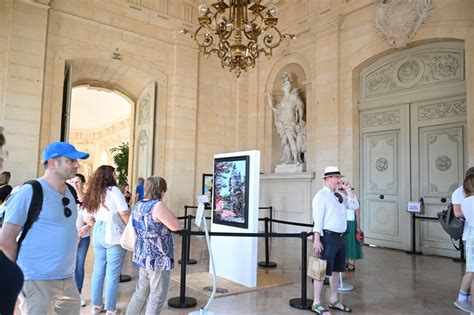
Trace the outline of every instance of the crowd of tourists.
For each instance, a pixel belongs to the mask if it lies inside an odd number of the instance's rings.
[[[41,155],[45,172],[42,177],[28,182],[12,192],[12,187],[8,185],[10,173],[2,173],[0,189],[2,199],[3,221],[0,237],[0,315],[14,314],[17,306],[22,314],[79,314],[81,306],[88,304],[82,294],[84,279],[84,266],[91,239],[94,254],[90,301],[92,314],[105,313],[109,315],[123,313],[117,307],[120,276],[126,253],[120,244],[120,235],[130,219],[136,235],[132,261],[139,270],[139,278],[134,292],[126,310],[126,314],[138,314],[143,310],[148,314],[159,314],[167,295],[171,271],[174,267],[174,240],[172,232],[179,229],[179,221],[163,200],[167,187],[166,180],[159,176],[152,176],[146,179],[140,178],[134,206],[130,212],[131,195],[128,185],[123,185],[121,190],[118,186],[114,167],[107,165],[100,166],[86,183],[85,177],[77,172],[80,166],[78,160],[89,158],[89,153],[79,151],[71,144],[64,142],[54,142],[47,145]],[[6,140],[0,129],[0,171],[8,153],[2,149]]]

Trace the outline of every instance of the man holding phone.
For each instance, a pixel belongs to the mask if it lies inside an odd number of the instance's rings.
[[[344,272],[345,268],[346,250],[344,236],[347,229],[347,213],[346,209],[357,209],[359,204],[353,189],[349,182],[342,180],[342,176],[340,170],[335,166],[327,166],[325,170],[323,178],[325,182],[324,186],[314,197],[312,203],[314,225],[313,229],[314,235],[313,248],[315,252],[320,253],[320,258],[327,261],[327,265],[326,276],[330,276],[330,299],[329,308],[345,312],[351,312],[351,309],[339,301],[337,295],[337,290],[339,286],[339,272]],[[323,281],[314,280],[314,302],[311,309],[315,313],[327,315],[331,313],[321,304],[321,294],[323,286]],[[343,193],[338,192],[338,190],[344,190],[347,196]]]

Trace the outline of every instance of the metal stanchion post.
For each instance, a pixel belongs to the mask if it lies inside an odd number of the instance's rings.
[[[187,233],[188,240],[187,243],[187,260],[186,264],[195,264],[198,262],[195,260],[188,257],[190,257],[191,239],[191,235],[190,233],[192,229],[192,216],[190,215],[188,215],[186,221],[186,228],[189,233]],[[182,260],[178,260],[178,263],[181,264],[182,262]]]
[[[268,217],[265,217],[264,222],[265,220],[265,235],[266,233],[265,240],[265,261],[258,262],[258,266],[266,268],[276,268],[277,266],[278,265],[274,262],[269,261],[269,241],[268,232],[269,226],[268,228],[269,222]]]
[[[193,307],[197,305],[197,300],[192,297],[185,297],[186,283],[186,264],[181,264],[180,290],[180,296],[168,299],[168,305],[173,308],[188,308]],[[188,257],[187,256],[188,251],[187,250],[189,233],[186,229],[182,236],[182,261],[187,261]]]
[[[302,244],[302,255],[301,260],[302,258],[301,264],[302,268],[301,275],[301,298],[296,298],[290,299],[289,303],[292,307],[306,310],[311,308],[313,301],[312,299],[307,299],[307,241],[308,232],[301,232]]]
[[[273,208],[271,205],[269,208],[270,218],[271,222],[270,223],[270,233],[273,233]]]
[[[342,272],[339,272],[339,284],[338,291],[341,292],[346,292],[354,290],[354,286],[343,282]]]
[[[411,214],[412,232],[412,246],[411,251],[406,251],[407,254],[420,255],[422,255],[422,252],[418,251],[416,251],[416,215],[413,211]]]

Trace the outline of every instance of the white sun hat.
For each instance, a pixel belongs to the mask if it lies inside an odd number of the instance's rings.
[[[324,171],[324,176],[321,178],[326,179],[324,178],[332,176],[336,176],[345,177],[341,173],[337,166],[327,166]]]

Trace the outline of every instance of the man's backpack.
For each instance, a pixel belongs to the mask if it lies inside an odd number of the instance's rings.
[[[20,237],[17,242],[18,244],[18,249],[17,253],[19,253],[20,248],[21,244],[35,221],[37,221],[40,213],[42,209],[43,199],[43,191],[41,185],[38,180],[32,180],[25,183],[32,186],[33,192],[31,202],[29,207],[28,212],[27,218],[22,230]],[[75,199],[77,199],[77,194],[74,188],[70,185],[66,183],[66,185],[72,194]]]
[[[464,221],[461,219],[455,217],[452,203],[450,203],[447,209],[442,211],[437,214],[439,221],[442,227],[450,236],[454,240],[458,240],[462,238],[463,231],[464,227]]]

